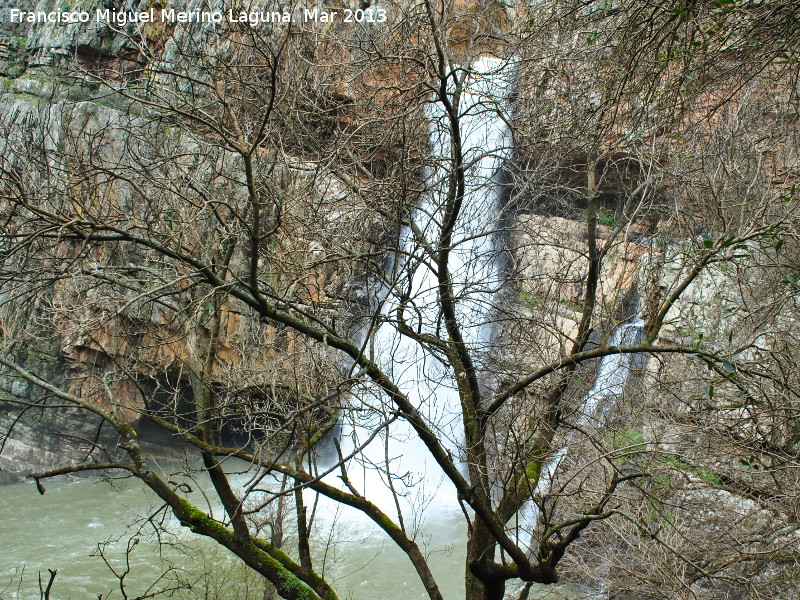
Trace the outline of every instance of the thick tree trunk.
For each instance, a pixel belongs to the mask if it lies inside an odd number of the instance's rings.
[[[465,579],[466,585],[466,600],[502,600],[505,588],[505,579],[492,573],[496,547],[496,541],[477,515],[473,521],[467,547]]]

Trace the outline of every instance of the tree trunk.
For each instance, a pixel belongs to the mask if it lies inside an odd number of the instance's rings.
[[[496,547],[496,542],[480,518],[476,516],[473,521],[471,531],[467,545],[466,567],[465,572],[466,593],[465,600],[503,600],[505,588],[505,579],[492,573]]]

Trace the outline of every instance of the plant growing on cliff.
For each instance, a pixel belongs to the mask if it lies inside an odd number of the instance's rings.
[[[282,598],[335,599],[338,591],[315,553],[327,506],[356,511],[405,554],[428,598],[444,597],[417,526],[426,506],[450,495],[443,507],[467,522],[465,590],[467,600],[500,600],[510,581],[522,582],[515,595],[526,598],[533,584],[555,584],[564,572],[629,593],[626,582],[597,574],[622,567],[638,548],[636,583],[659,594],[658,564],[669,564],[669,589],[776,584],[764,559],[795,544],[793,503],[796,375],[790,367],[796,306],[779,281],[797,265],[797,202],[785,192],[796,172],[793,137],[765,150],[760,136],[784,116],[763,116],[766,97],[797,101],[780,69],[759,80],[753,67],[740,78],[707,69],[703,52],[715,51],[735,67],[738,55],[698,25],[702,16],[641,8],[638,18],[602,5],[585,11],[558,2],[530,9],[537,28],[512,31],[499,4],[456,13],[427,4],[381,27],[352,31],[319,25],[308,28],[178,27],[163,52],[142,38],[128,39],[138,56],[74,72],[130,101],[115,110],[54,98],[46,110],[12,113],[2,122],[0,271],[5,373],[42,389],[42,396],[13,396],[8,439],[26,413],[76,410],[95,419],[82,459],[31,474],[38,484],[57,474],[117,470],[141,479],[187,529],[218,542],[268,581]],[[188,444],[202,465],[213,501],[195,501],[179,476],[165,476],[139,433],[152,422]],[[725,503],[722,493],[754,503],[740,512],[759,517],[740,535],[764,537],[747,547],[736,535],[716,549],[703,546],[697,533],[724,527],[723,509],[704,521],[702,503]],[[712,295],[744,307],[736,321],[715,320],[715,344],[686,343],[677,333],[697,318],[714,320]],[[74,368],[69,386],[29,358],[46,335]],[[603,373],[607,357],[640,355],[636,397]],[[706,440],[766,467],[757,471],[691,451],[695,440]],[[511,197],[495,219],[496,169],[513,158]],[[283,520],[263,521],[266,506],[291,506],[295,538],[284,546]],[[733,98],[717,102],[686,82],[709,74],[711,94],[731,91]],[[652,33],[639,48],[625,48],[618,38],[649,26]],[[659,67],[648,79],[625,65],[639,56]],[[517,79],[511,133],[505,133],[511,71]],[[642,317],[641,337],[622,337],[622,330]],[[244,484],[229,472],[244,463],[249,476]],[[423,456],[423,467],[402,461],[413,450]],[[703,383],[718,391],[695,403]],[[690,42],[702,34],[713,38],[699,50]],[[649,418],[663,420],[663,432],[647,428]],[[726,16],[711,9],[703,25]]]

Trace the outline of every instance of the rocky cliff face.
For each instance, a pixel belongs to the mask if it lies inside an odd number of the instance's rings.
[[[119,81],[105,75],[150,60],[177,60],[177,50],[190,36],[195,42],[210,34],[212,27],[138,26],[117,27],[102,23],[9,24],[13,3],[3,1],[0,35],[0,104],[16,134],[4,143],[27,146],[31,154],[18,157],[14,165],[40,191],[42,203],[74,201],[76,219],[97,208],[109,225],[127,215],[139,220],[143,235],[162,235],[201,257],[239,230],[227,227],[248,204],[241,157],[220,146],[202,129],[194,131],[175,122],[154,123],[132,97],[114,91]],[[194,419],[192,395],[201,387],[213,388],[219,404],[237,403],[255,410],[289,411],[294,396],[325,391],[329,361],[318,360],[322,349],[297,341],[293,335],[263,323],[234,298],[206,296],[180,287],[188,274],[171,271],[146,251],[133,254],[66,241],[57,247],[58,260],[76,261],[59,279],[6,285],[1,316],[6,342],[17,361],[61,388],[116,413],[122,420],[136,424],[145,410],[173,418]],[[332,319],[346,333],[375,302],[376,281],[367,274],[381,267],[380,251],[397,233],[374,208],[360,198],[349,181],[314,161],[314,152],[285,124],[278,124],[274,132],[293,148],[279,159],[272,148],[257,151],[255,165],[270,230],[259,244],[270,262],[265,275],[276,293],[323,319]],[[5,480],[52,467],[67,458],[81,462],[96,444],[114,448],[115,438],[84,412],[37,412],[36,406],[54,401],[18,375],[2,378],[3,395],[30,402],[28,409],[2,405],[2,431],[13,432],[0,453],[0,472]],[[340,110],[354,101],[334,90],[322,100],[309,97],[308,139],[324,140],[340,128],[362,126]],[[112,182],[94,182],[93,190],[79,200],[68,187],[78,180],[82,160],[107,165],[123,176]],[[249,249],[239,245],[225,258],[233,271],[247,271]],[[195,212],[173,213],[169,198],[181,196],[206,207]],[[19,306],[32,285],[43,285],[47,302]],[[376,170],[386,162],[386,149],[364,148]],[[244,418],[222,408],[232,432],[245,427]],[[215,209],[208,202],[207,190],[225,200]],[[41,2],[30,10],[53,11],[54,3]],[[163,289],[170,299],[155,300],[151,290]],[[211,373],[204,365],[208,352],[213,354]],[[75,5],[76,10],[96,10],[94,6]],[[173,7],[178,10],[195,8],[189,3]],[[48,181],[47,167],[59,174]],[[148,195],[157,205],[143,206]],[[298,364],[306,365],[301,377],[297,372]]]

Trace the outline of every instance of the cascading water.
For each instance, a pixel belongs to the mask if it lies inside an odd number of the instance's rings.
[[[460,403],[452,374],[437,357],[409,337],[400,334],[397,327],[398,288],[409,296],[402,318],[417,332],[446,336],[438,302],[437,279],[425,246],[436,248],[443,222],[449,175],[452,171],[451,139],[446,115],[440,103],[431,103],[427,112],[433,156],[439,165],[426,173],[427,190],[412,217],[417,233],[406,227],[401,234],[399,259],[395,261],[396,288],[390,291],[382,311],[385,321],[367,342],[367,351],[415,405],[455,459],[459,458],[463,436]],[[460,72],[459,123],[466,169],[466,188],[462,210],[455,228],[449,266],[458,302],[458,316],[465,342],[477,357],[487,341],[486,316],[498,284],[498,273],[493,257],[494,243],[492,237],[498,217],[497,171],[510,152],[510,138],[505,111],[513,63],[482,56],[470,68]],[[347,467],[352,484],[382,509],[391,513],[426,510],[458,511],[455,491],[409,424],[400,418],[381,428],[382,423],[391,421],[394,409],[384,395],[367,385],[354,390],[351,408],[342,424],[342,454],[346,456],[375,436]]]
[[[581,406],[581,412],[576,425],[585,426],[598,420],[598,412],[606,412],[612,408],[623,393],[630,374],[632,364],[635,358],[634,354],[610,354],[601,359],[596,379],[592,387],[584,397]],[[640,316],[640,301],[637,301],[629,318],[614,329],[608,341],[608,346],[627,346],[636,344],[642,336],[644,323]],[[535,552],[535,534],[539,516],[539,508],[533,500],[529,500],[519,512],[517,535],[518,540],[528,539],[527,546],[530,553]],[[568,451],[569,435],[566,444],[556,452],[543,469],[533,495],[537,496],[546,493],[550,487],[556,470]]]
[[[602,358],[597,377],[593,386],[584,398],[583,403],[582,414],[578,421],[579,425],[585,424],[594,418],[598,409],[604,412],[611,408],[621,395],[628,380],[634,355],[630,354],[612,354]],[[640,340],[643,330],[644,323],[639,314],[639,307],[637,303],[634,314],[625,322],[615,328],[608,342],[608,346],[616,346],[620,347],[634,345]]]

